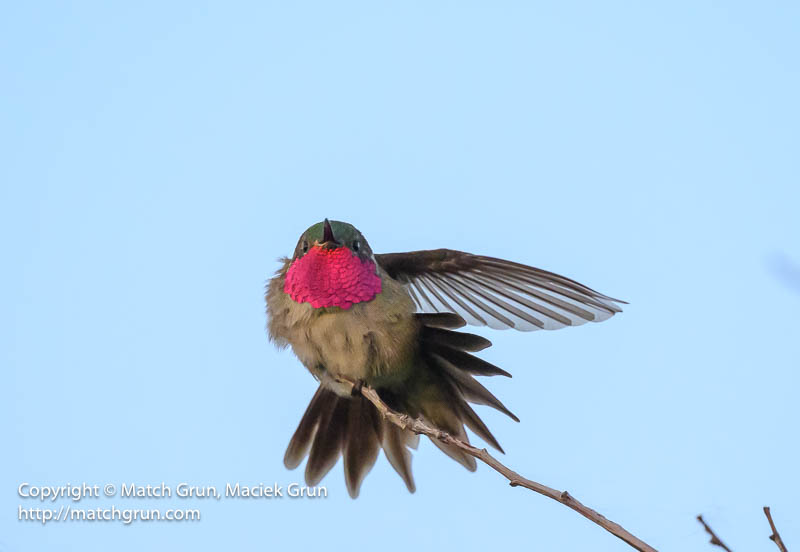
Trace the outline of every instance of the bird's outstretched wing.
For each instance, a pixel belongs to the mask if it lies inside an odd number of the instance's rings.
[[[389,276],[405,284],[421,312],[451,312],[461,315],[469,324],[501,329],[513,328],[523,331],[559,328],[606,320],[622,309],[618,304],[625,302],[604,295],[568,278],[546,271],[510,261],[445,249],[374,255],[377,261]]]

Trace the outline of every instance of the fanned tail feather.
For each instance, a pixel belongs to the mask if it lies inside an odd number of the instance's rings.
[[[336,463],[341,454],[343,458],[346,486],[351,497],[356,498],[364,478],[373,466],[382,447],[391,464],[405,482],[409,491],[414,492],[415,486],[411,470],[411,455],[407,447],[417,448],[418,436],[409,431],[401,429],[382,419],[376,408],[363,397],[341,397],[332,391],[320,386],[308,406],[289,444],[284,459],[287,468],[294,469],[300,464],[305,456],[309,456],[305,471],[305,482],[311,486],[317,485]]]
[[[460,316],[450,313],[416,315],[420,328],[419,366],[415,376],[401,389],[379,389],[380,396],[393,409],[418,417],[464,441],[469,442],[464,425],[497,450],[503,452],[496,438],[468,403],[488,405],[519,421],[497,398],[472,376],[511,375],[503,370],[470,354],[492,345],[481,336],[451,331],[466,324]],[[415,491],[409,448],[416,448],[419,436],[382,419],[376,408],[362,396],[342,397],[320,385],[313,397],[288,446],[284,460],[287,469],[295,469],[308,454],[305,476],[308,485],[317,485],[342,456],[346,483],[350,496],[356,499],[364,478],[373,466],[381,448],[392,466],[404,481],[410,493]],[[446,454],[472,472],[477,468],[475,459],[459,449],[432,439],[433,443]]]

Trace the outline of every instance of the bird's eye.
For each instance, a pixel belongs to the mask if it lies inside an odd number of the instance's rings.
[[[309,248],[309,244],[307,240],[304,240],[302,243],[302,249],[303,253],[307,253]]]
[[[357,250],[358,252],[360,247],[360,243],[358,240],[354,240],[352,244],[352,250],[357,252]]]

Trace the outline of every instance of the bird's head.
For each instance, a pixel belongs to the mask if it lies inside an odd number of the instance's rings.
[[[349,309],[353,304],[373,299],[381,290],[381,282],[371,248],[359,230],[347,223],[326,220],[311,226],[300,236],[286,276],[284,291],[297,303],[309,303],[314,308],[337,307]]]

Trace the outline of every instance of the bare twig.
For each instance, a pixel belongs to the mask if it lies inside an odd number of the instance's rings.
[[[781,552],[788,552],[786,547],[781,538],[774,523],[771,515],[770,508],[765,506],[763,509],[766,516],[770,525],[773,534],[769,538],[775,543]]]
[[[506,478],[512,487],[523,487],[552,499],[574,510],[622,540],[632,547],[642,552],[657,552],[654,548],[630,533],[621,526],[581,503],[566,491],[561,492],[523,477],[498,461],[485,449],[479,449],[455,437],[416,418],[396,412],[387,405],[373,388],[363,385],[359,392],[376,407],[384,418],[397,426],[426,436],[457,448],[483,462]],[[357,393],[357,387],[354,382],[339,378],[340,383],[349,384]]]
[[[765,506],[763,509],[772,530],[772,534],[769,538],[775,543],[781,552],[788,552],[786,547],[781,538],[778,532],[771,515],[770,508]],[[698,514],[697,519],[702,525],[710,536],[710,543],[720,547],[728,552],[732,552],[718,537],[710,527],[704,520],[702,516]]]
[[[705,521],[702,516],[698,514],[697,519],[703,526],[705,530],[710,536],[710,544],[718,546],[722,548],[728,552],[732,552],[730,548],[721,541],[711,528]]]

